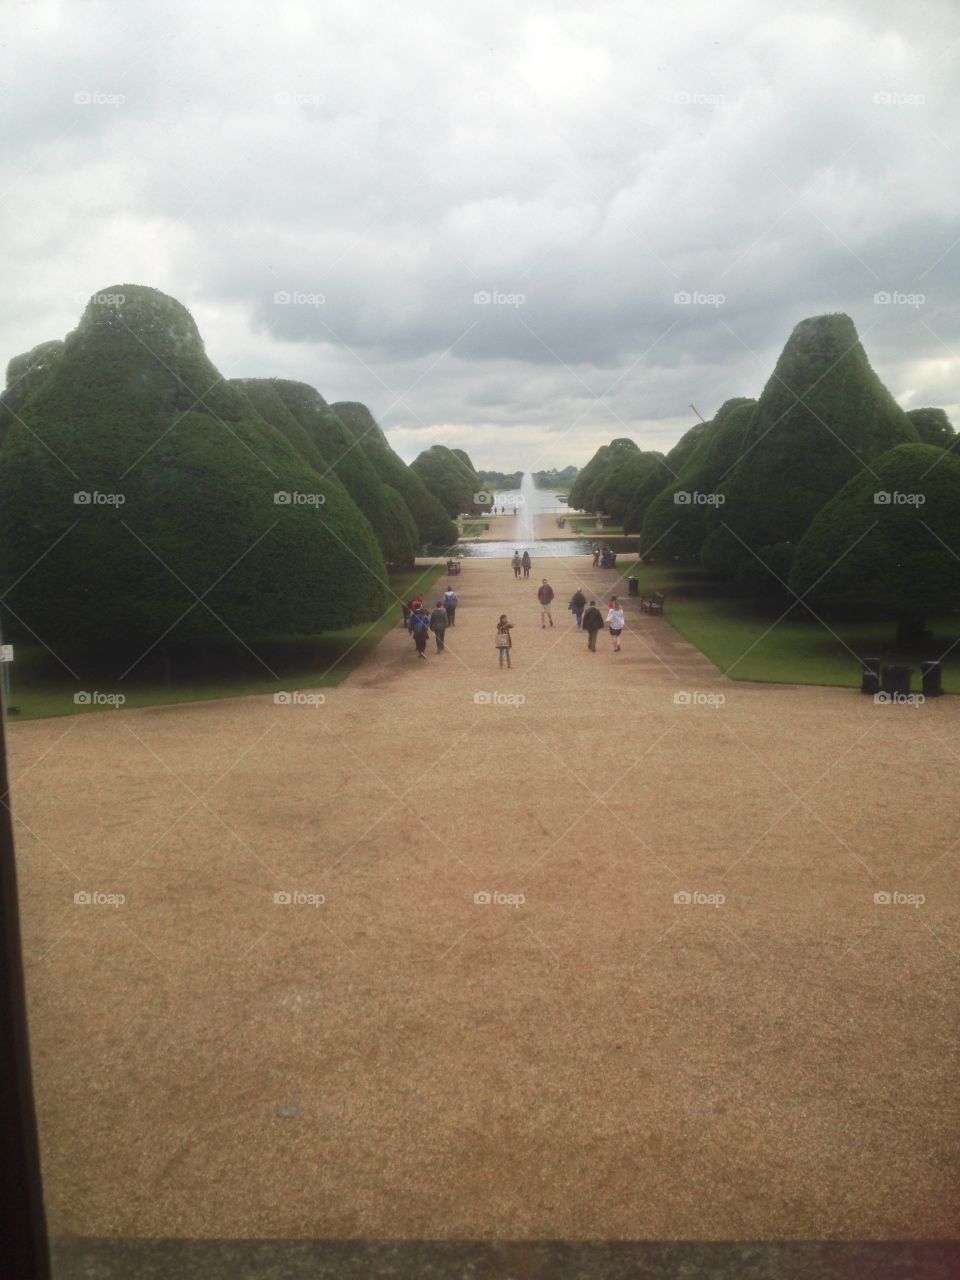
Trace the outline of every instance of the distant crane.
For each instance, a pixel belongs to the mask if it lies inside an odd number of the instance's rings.
[[[695,405],[691,403],[689,406],[699,418],[702,423],[706,421],[697,409]]]

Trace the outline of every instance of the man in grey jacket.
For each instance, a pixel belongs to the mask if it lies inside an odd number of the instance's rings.
[[[447,625],[447,614],[442,602],[438,601],[429,618],[429,627],[434,634],[438,653],[444,651],[444,638]]]

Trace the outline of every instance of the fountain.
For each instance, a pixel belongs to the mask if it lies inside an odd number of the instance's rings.
[[[516,536],[520,542],[530,544],[535,541],[535,514],[538,504],[539,494],[534,484],[532,473],[527,471],[523,473],[519,495],[519,503]]]

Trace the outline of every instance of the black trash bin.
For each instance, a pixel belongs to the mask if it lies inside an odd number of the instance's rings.
[[[942,665],[940,661],[926,661],[921,663],[922,692],[925,697],[938,697],[942,695]]]
[[[637,578],[633,576],[629,576],[627,580],[628,586],[628,596],[639,596],[639,583]]]
[[[882,692],[889,695],[908,695],[910,690],[912,667],[903,665],[893,665],[882,668],[881,687]]]
[[[880,689],[880,658],[867,657],[862,659],[861,686],[860,690],[862,694],[875,695]]]

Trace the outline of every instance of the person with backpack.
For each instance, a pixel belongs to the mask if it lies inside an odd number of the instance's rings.
[[[499,664],[501,668],[505,665],[509,668],[511,667],[511,657],[512,639],[510,633],[514,625],[508,622],[506,614],[501,614],[498,622],[495,639],[495,645],[499,654]]]
[[[519,579],[521,575],[521,564],[522,566],[521,558],[518,551],[515,551],[511,562],[515,578]]]
[[[429,618],[422,604],[420,609],[412,614],[411,621],[411,632],[419,658],[425,659],[425,651],[430,629]]]
[[[571,598],[568,608],[574,613],[578,629],[582,627],[583,613],[587,603],[586,597],[581,588],[578,588]]]
[[[429,616],[429,629],[435,636],[437,652],[444,652],[444,640],[447,623],[447,614],[442,601],[438,601]]]
[[[554,627],[551,610],[551,605],[555,594],[547,579],[543,578],[541,587],[538,589],[537,596],[541,609],[541,624],[543,629],[547,628],[545,619],[549,620],[550,628]]]
[[[443,597],[443,604],[447,617],[447,625],[451,627],[455,626],[455,615],[458,602],[458,598],[456,593],[449,583]]]
[[[620,640],[622,631],[624,627],[624,613],[617,597],[613,595],[611,599],[607,616],[607,622],[613,641],[614,652],[619,652],[621,647]]]
[[[595,600],[591,600],[589,606],[583,615],[582,628],[588,635],[588,647],[590,651],[596,652],[597,635],[604,625],[603,615],[597,607]]]
[[[523,554],[521,562],[522,566],[524,579],[528,578],[532,566],[532,562],[528,550],[525,550]]]
[[[412,634],[413,617],[423,608],[423,603],[421,597],[414,597],[408,603],[408,611],[405,619]]]

